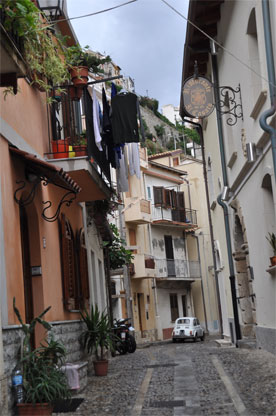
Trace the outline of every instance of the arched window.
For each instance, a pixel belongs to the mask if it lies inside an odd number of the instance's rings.
[[[256,19],[256,12],[254,7],[251,11],[248,21],[247,30],[246,32],[248,36],[248,45],[249,61],[249,65],[260,75],[260,61],[258,45],[258,39]],[[254,105],[261,91],[261,79],[258,75],[251,71],[251,82]]]

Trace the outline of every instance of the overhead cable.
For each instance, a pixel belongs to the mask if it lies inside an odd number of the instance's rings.
[[[69,21],[73,20],[87,17],[100,14],[103,13],[119,8],[134,2],[139,1],[137,0],[131,0],[127,2],[126,2],[110,8],[101,10],[99,11],[83,15],[70,18],[58,19],[60,20],[51,21],[51,23],[57,23],[65,21]]]
[[[218,46],[240,63],[248,69],[254,73],[260,78],[267,82],[269,84],[270,82],[246,63],[238,57],[209,35],[203,30],[177,10],[170,4],[165,0],[160,0],[165,4],[181,17],[194,27],[210,40],[211,40]]]

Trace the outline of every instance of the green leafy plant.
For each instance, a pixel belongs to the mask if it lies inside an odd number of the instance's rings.
[[[272,232],[271,234],[269,231],[268,236],[266,236],[267,241],[268,241],[272,248],[274,256],[276,256],[276,237],[275,233]]]
[[[81,334],[80,340],[83,347],[89,353],[95,353],[97,361],[104,360],[106,353],[109,349],[113,350],[114,335],[113,333],[111,324],[107,313],[99,311],[97,304],[96,303],[95,307],[92,305],[89,313],[86,308],[81,314],[82,319],[86,326],[86,330]]]
[[[106,63],[111,61],[111,58],[108,56],[105,58],[100,59],[94,54],[89,50],[89,45],[82,48],[78,45],[74,45],[67,48],[65,52],[66,60],[67,64],[70,68],[80,66],[84,66],[88,67],[89,71],[96,74],[105,72],[99,67]]]
[[[69,78],[69,73],[66,62],[62,58],[65,45],[64,38],[57,35],[54,36],[49,25],[45,24],[45,20],[41,19],[43,15],[31,0],[4,0],[1,5],[3,12],[3,23],[6,30],[19,39],[20,45],[22,45],[21,51],[30,71],[30,77],[34,80],[31,82],[49,93],[54,85],[63,85]]]
[[[119,231],[115,224],[109,224],[113,234],[113,239],[112,243],[105,241],[103,241],[103,247],[106,247],[108,252],[110,264],[110,269],[116,269],[121,267],[124,265],[129,264],[134,257],[131,251],[125,248],[126,242],[120,236]]]
[[[32,350],[31,340],[37,323],[42,325],[47,330],[51,330],[51,325],[41,318],[48,312],[50,307],[46,308],[40,315],[32,320],[30,324],[25,324],[18,309],[15,304],[15,297],[13,300],[13,309],[21,325],[25,336],[23,342],[23,348],[21,351],[20,365],[22,366],[23,373],[24,403],[51,403],[58,399],[65,399],[70,397],[70,392],[64,372],[60,368],[64,361],[66,353],[65,347],[58,341],[54,340],[53,335],[50,336],[50,340],[44,339],[38,348]]]

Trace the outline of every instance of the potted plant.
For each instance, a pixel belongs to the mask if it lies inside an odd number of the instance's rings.
[[[99,66],[107,62],[110,62],[110,57],[108,56],[105,58],[100,59],[94,54],[89,50],[89,45],[82,48],[78,45],[74,45],[66,49],[66,59],[69,69],[71,76],[72,81],[75,87],[82,87],[87,84],[88,80],[88,72],[96,73],[103,73],[103,70]]]
[[[92,304],[90,312],[85,309],[81,314],[82,319],[86,325],[86,329],[84,331],[81,335],[80,339],[84,349],[86,349],[88,353],[95,353],[95,358],[96,358],[93,362],[94,365],[95,375],[99,376],[103,376],[107,375],[108,369],[108,361],[106,357],[108,350],[113,350],[113,346],[114,336],[108,314],[104,312],[100,312],[96,303],[95,308]]]
[[[42,13],[31,0],[4,0],[0,6],[3,11],[3,24],[7,32],[18,38],[22,48],[21,52],[29,68],[29,75],[32,80],[32,85],[36,86],[39,90],[50,92],[54,85],[62,85],[69,80],[69,73],[66,61],[61,57],[64,56],[63,49],[65,45],[64,39],[60,36],[56,34],[54,36],[50,29],[45,23]]]
[[[50,324],[42,319],[50,307],[43,311],[38,317],[33,319],[29,325],[23,323],[19,310],[15,307],[15,298],[13,304],[14,310],[22,327],[25,336],[23,342],[23,346],[21,353],[20,365],[22,369],[24,396],[23,403],[17,403],[17,410],[19,415],[51,415],[54,402],[59,399],[66,399],[70,397],[70,392],[64,372],[61,369],[61,365],[63,364],[66,352],[65,348],[59,341],[55,341],[52,335],[49,341],[45,338],[38,348],[33,349],[31,345],[31,340],[33,336],[36,324],[39,323],[47,330],[51,329]]]
[[[69,142],[68,144],[69,138],[64,138],[66,139],[54,140],[52,142],[52,150],[54,159],[67,158],[68,158],[69,154]]]
[[[73,150],[75,153],[75,157],[86,156],[87,154],[87,142],[86,133],[83,133],[79,135],[77,139],[73,144]]]
[[[271,258],[270,256],[271,266],[276,266],[276,237],[275,233],[272,232],[271,234],[269,231],[268,236],[267,235],[266,238],[271,246],[273,251],[273,255]]]

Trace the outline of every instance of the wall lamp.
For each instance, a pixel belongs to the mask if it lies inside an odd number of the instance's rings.
[[[39,8],[45,15],[51,21],[56,20],[60,17],[64,15],[65,3],[64,5],[65,1],[63,0],[37,0],[37,3]]]

